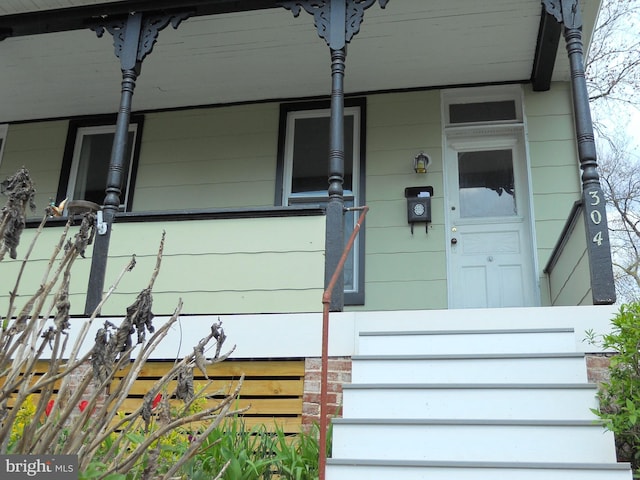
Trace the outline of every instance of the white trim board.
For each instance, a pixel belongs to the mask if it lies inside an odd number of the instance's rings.
[[[610,322],[617,311],[618,306],[580,306],[576,307],[544,307],[488,309],[397,311],[353,312],[331,313],[329,356],[351,356],[357,353],[358,332],[365,331],[432,330],[438,331],[487,329],[494,330],[524,328],[554,328],[565,327],[574,328],[576,352],[598,352],[600,349],[584,341],[586,330],[593,330],[597,335],[610,331]],[[153,353],[152,359],[176,359],[190,353],[199,340],[207,334],[212,323],[221,319],[227,338],[225,351],[235,344],[236,349],[230,358],[270,358],[319,357],[321,353],[321,335],[322,313],[297,314],[184,316],[168,336]],[[105,319],[98,319],[86,337],[92,340]],[[72,322],[70,345],[83,320],[74,318]],[[156,317],[153,324],[158,328],[168,317]],[[109,319],[114,323],[119,323],[118,319]]]

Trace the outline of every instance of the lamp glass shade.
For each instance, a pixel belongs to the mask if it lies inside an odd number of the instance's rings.
[[[430,159],[424,152],[420,152],[414,159],[414,163],[413,166],[416,173],[422,174],[426,173],[427,169],[430,163]]]

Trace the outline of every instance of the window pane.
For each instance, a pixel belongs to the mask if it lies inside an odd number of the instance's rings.
[[[358,253],[358,242],[354,242],[352,249],[349,254],[343,268],[344,276],[344,291],[348,292],[356,290],[356,282],[355,259]],[[354,229],[355,223],[360,212],[350,211],[345,213],[344,243],[346,245]],[[353,207],[354,205],[353,201],[345,201],[345,207]]]
[[[507,101],[502,101],[475,103],[455,104],[449,105],[449,109],[450,123],[454,124],[457,123],[480,122],[494,121],[513,120],[517,120],[515,101],[511,100]]]
[[[293,161],[291,187],[291,194],[304,194],[325,195],[328,188],[328,161],[329,139],[329,117],[317,117],[315,118],[299,118],[295,120],[293,154]],[[345,156],[345,166],[344,187],[345,193],[352,191],[353,162],[353,134],[354,116],[345,116],[344,122],[345,130],[344,138]]]
[[[95,134],[85,134],[83,137],[76,178],[73,199],[82,199],[91,201],[101,205],[104,201],[108,170],[111,156],[114,133],[99,133]],[[120,198],[121,204],[125,203],[130,167],[132,149],[134,141],[134,132],[129,132],[123,177],[122,193]]]
[[[460,208],[460,216],[466,218],[480,217],[513,216],[517,214],[516,206],[512,154],[511,150],[493,150],[487,151],[464,152],[458,154],[459,182]]]

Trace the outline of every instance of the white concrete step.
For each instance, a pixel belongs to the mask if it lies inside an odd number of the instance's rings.
[[[332,457],[340,459],[410,460],[451,462],[458,461],[496,462],[566,462],[569,458],[572,462],[611,463],[616,462],[613,433],[604,430],[602,426],[592,421],[566,421],[452,420],[446,419],[436,420],[398,419],[394,420],[337,418],[333,422],[333,432]],[[382,411],[386,406],[380,405]]]
[[[426,319],[423,313],[398,313],[391,323],[383,317],[359,335],[358,352],[352,359],[352,384],[343,386],[343,418],[333,420],[333,458],[328,461],[327,480],[370,480],[382,478],[414,480],[632,480],[629,464],[616,464],[614,435],[603,428],[590,410],[597,407],[596,387],[587,383],[586,364],[573,328],[557,328],[545,318],[541,328],[528,328],[535,323],[523,323],[519,315],[529,310],[519,311],[516,319],[525,329],[513,329],[503,310],[470,313],[487,316],[479,325],[493,325],[491,330],[476,330],[472,319],[463,323],[447,321],[453,314],[445,311],[442,318]],[[407,331],[381,331],[388,326]],[[434,321],[439,330],[426,331]],[[490,322],[494,315],[501,321]]]
[[[411,331],[360,331],[358,342],[359,347],[357,353],[361,355],[408,355],[415,354],[422,355],[426,354],[439,355],[493,353],[535,353],[576,352],[576,345],[575,334],[573,328],[544,328],[541,329],[457,330]]]
[[[354,384],[345,384],[343,388],[343,414],[344,418],[429,419],[445,418],[452,419],[541,420],[596,420],[595,416],[590,409],[597,408],[596,386],[587,384],[557,384],[553,385],[537,384]]]
[[[331,480],[368,480],[387,479],[418,480],[583,480],[632,480],[632,474],[628,464],[606,463],[602,464],[586,463],[527,463],[519,464],[500,462],[423,462],[382,461],[378,460],[328,459],[327,466],[327,477]]]
[[[352,383],[406,383],[410,382],[423,383],[538,383],[542,382],[553,383],[568,383],[587,382],[587,377],[584,353],[542,353],[535,354],[411,355],[357,355],[352,358]]]

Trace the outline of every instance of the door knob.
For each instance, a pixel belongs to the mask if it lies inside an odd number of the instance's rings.
[[[451,244],[453,245],[457,244],[458,241],[457,238],[453,237],[452,239],[451,237]]]

